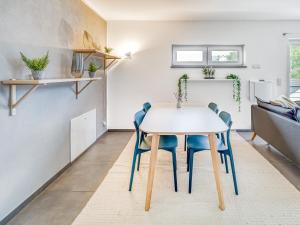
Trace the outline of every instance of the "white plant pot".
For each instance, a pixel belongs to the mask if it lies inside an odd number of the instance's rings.
[[[32,71],[32,76],[34,80],[38,80],[42,79],[43,71],[36,71],[32,70],[31,73]]]
[[[96,72],[89,72],[89,76],[90,78],[94,78],[96,76]]]

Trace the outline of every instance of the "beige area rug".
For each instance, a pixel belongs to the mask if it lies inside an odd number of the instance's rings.
[[[140,171],[135,173],[133,191],[129,193],[128,186],[135,139],[134,135],[98,189],[74,222],[73,225],[172,225],[219,225],[223,224],[234,225],[244,224],[249,225],[300,225],[300,192],[292,185],[248,143],[237,134],[233,133],[232,138],[240,196],[235,196],[231,174],[226,174],[224,166],[221,166],[222,181],[225,199],[226,211],[219,211],[214,179],[209,151],[197,153],[194,162],[193,187],[192,194],[188,194],[188,174],[186,170],[186,155],[182,148],[182,138],[177,155],[179,192],[174,193],[171,159],[171,154],[164,151],[159,151],[153,190],[151,208],[149,212],[144,212],[145,197],[148,171],[149,153],[143,155]]]

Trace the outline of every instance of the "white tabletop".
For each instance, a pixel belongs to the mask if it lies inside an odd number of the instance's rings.
[[[184,106],[178,110],[175,106],[153,106],[148,112],[145,117],[140,127],[141,130],[148,133],[159,134],[193,134],[214,133],[225,132],[228,128],[224,122],[219,118],[220,117],[207,107],[191,106]]]

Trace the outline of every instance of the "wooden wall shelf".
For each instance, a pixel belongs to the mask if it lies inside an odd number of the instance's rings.
[[[27,97],[36,90],[39,86],[44,85],[52,84],[65,83],[75,83],[75,89],[76,99],[78,99],[79,94],[90,84],[94,81],[100,80],[103,78],[99,77],[94,77],[96,78],[64,78],[52,79],[30,80],[15,80],[13,79],[0,81],[4,85],[8,85],[9,87],[9,97],[8,101],[9,111],[10,116],[12,116],[16,114],[16,107]],[[17,87],[21,85],[26,85],[32,86],[26,93],[17,100]],[[87,82],[83,87],[79,88],[79,83],[84,81]]]
[[[104,59],[104,69],[107,70],[116,60],[121,59],[121,57],[105,53],[98,50],[92,49],[76,49],[72,50],[76,53],[79,53],[86,54],[88,55],[84,58],[85,62],[89,57],[93,55]]]
[[[217,79],[219,78],[215,79],[201,79],[195,78],[191,78],[186,81],[191,82],[231,82],[234,80],[232,79]]]

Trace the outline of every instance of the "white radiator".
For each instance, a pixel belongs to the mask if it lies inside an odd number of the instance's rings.
[[[273,95],[273,85],[272,81],[258,80],[250,80],[249,83],[249,98],[251,102],[255,102],[257,97],[265,101],[269,101],[272,99]]]
[[[71,122],[71,154],[71,162],[73,161],[90,146],[96,141],[96,109],[94,109],[90,111],[72,119]]]

